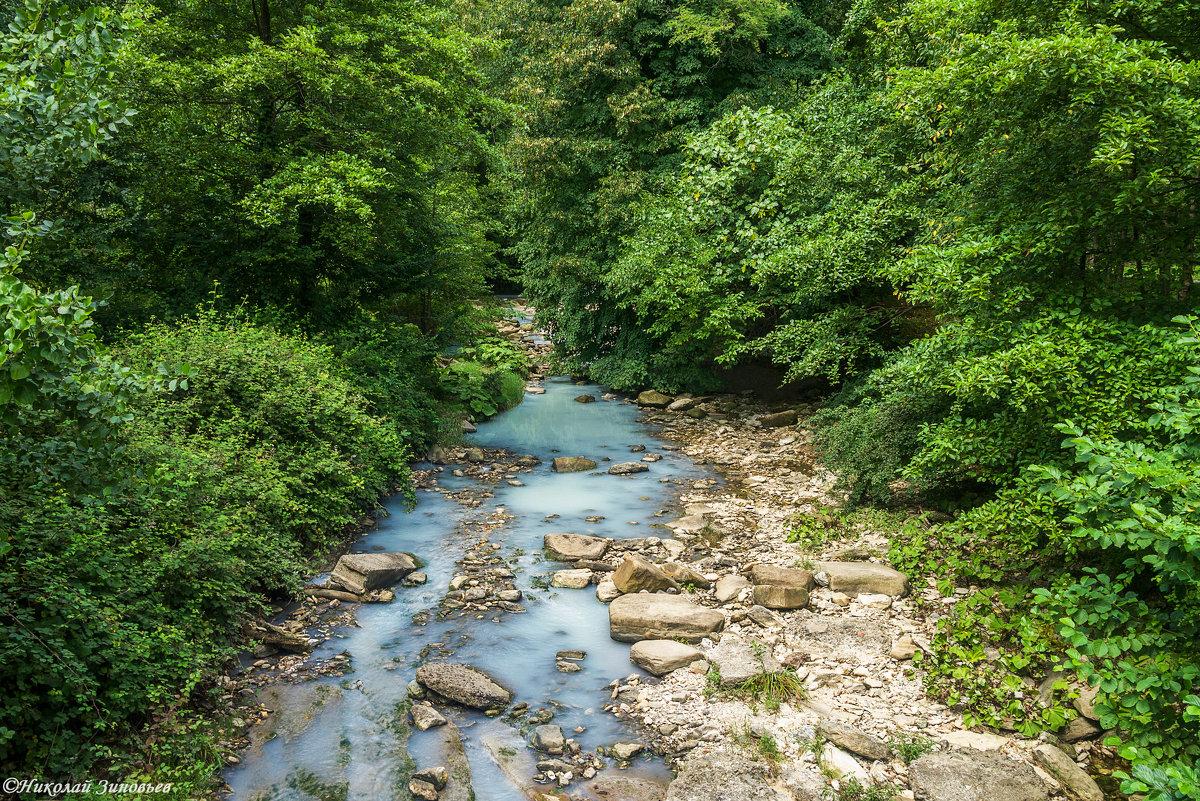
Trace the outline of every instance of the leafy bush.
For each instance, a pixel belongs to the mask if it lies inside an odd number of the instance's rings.
[[[1044,699],[1038,689],[1040,682],[1053,672],[1064,646],[1056,635],[1051,617],[1032,614],[1030,590],[1024,589],[986,589],[963,598],[938,625],[930,658],[919,660],[929,669],[928,684],[931,691],[950,705],[962,709],[964,724],[1014,729],[1030,737],[1045,729],[1056,730],[1076,715],[1064,692],[1047,692]]]
[[[331,350],[300,336],[207,311],[172,325],[156,324],[133,336],[114,354],[137,374],[187,374],[188,379],[164,381],[161,390],[130,397],[130,416],[111,435],[103,485],[80,489],[56,482],[50,469],[34,484],[12,460],[0,460],[0,532],[0,603],[9,633],[0,644],[0,762],[16,772],[77,777],[96,767],[117,776],[139,764],[142,749],[133,733],[155,723],[156,713],[186,704],[241,640],[242,623],[299,585],[320,550],[344,536],[380,494],[406,479],[408,455],[393,424],[374,415]],[[25,427],[15,439],[41,437],[40,429]],[[155,752],[169,759],[170,749],[157,744]]]
[[[331,346],[344,366],[346,377],[369,403],[373,414],[387,419],[413,453],[421,453],[439,437],[444,415],[441,403],[437,397],[438,377],[434,344],[415,326],[387,316],[361,310],[359,318],[332,331],[323,332],[320,338]]]
[[[1200,690],[1200,662],[1194,648],[1200,637],[1200,501],[1194,477],[1200,472],[1200,445],[1196,438],[1200,416],[1200,364],[1193,363],[1182,385],[1142,390],[1154,395],[1146,420],[1123,428],[1121,436],[1094,434],[1068,422],[1059,428],[1068,435],[1062,446],[1075,457],[1071,464],[1030,467],[1023,493],[1006,496],[967,515],[977,527],[988,507],[1010,510],[1033,509],[1048,522],[1038,536],[1020,535],[983,540],[980,548],[955,548],[954,573],[970,563],[972,550],[993,553],[990,569],[967,571],[996,581],[1029,565],[1014,544],[1019,539],[1026,555],[1040,539],[1048,543],[1059,564],[1078,567],[1054,576],[1049,563],[1043,566],[1049,585],[1028,591],[984,590],[961,602],[941,625],[931,666],[933,687],[967,710],[965,718],[994,725],[1008,724],[1032,734],[1042,727],[1056,728],[1067,720],[1060,698],[1038,705],[1020,687],[1031,678],[1060,669],[1097,689],[1095,706],[1102,728],[1116,731],[1135,757],[1135,774],[1161,781],[1172,775],[1171,759],[1200,759],[1200,718],[1192,701]],[[1180,317],[1193,330],[1176,344],[1188,348],[1200,343],[1194,318]],[[916,553],[936,550],[930,542],[907,542],[899,550]],[[1019,556],[1005,571],[1000,554]],[[944,528],[953,535],[968,530],[957,524]],[[1187,784],[1186,773],[1177,773],[1172,780]]]
[[[473,416],[490,417],[519,403],[524,396],[524,378],[529,369],[528,357],[518,345],[500,337],[479,338],[472,344],[461,347],[441,372],[441,384],[443,392]]]

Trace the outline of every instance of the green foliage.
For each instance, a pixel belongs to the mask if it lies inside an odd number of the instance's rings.
[[[130,338],[115,355],[136,374],[185,373],[188,379],[131,397],[129,417],[110,435],[120,441],[102,487],[83,489],[52,483],[50,471],[37,486],[26,483],[21,465],[2,463],[0,607],[10,629],[0,654],[6,698],[0,710],[0,760],[9,765],[40,765],[51,775],[71,775],[98,763],[117,774],[131,768],[140,748],[128,738],[155,710],[182,705],[232,652],[245,619],[264,610],[265,600],[293,590],[307,573],[308,559],[346,534],[378,496],[406,477],[408,455],[394,426],[372,415],[331,350],[299,336],[208,311],[174,325],[154,324]],[[24,427],[16,441],[36,438],[39,432]]]
[[[1014,720],[1031,731],[1064,723],[1062,707],[1035,708],[1016,697],[1023,678],[1061,667],[1098,689],[1096,706],[1103,728],[1116,731],[1146,758],[1158,761],[1181,757],[1196,758],[1200,731],[1180,706],[1179,699],[1200,690],[1200,666],[1192,647],[1200,633],[1200,535],[1194,477],[1200,469],[1200,453],[1195,438],[1200,411],[1200,368],[1193,364],[1181,385],[1164,387],[1144,386],[1141,391],[1152,397],[1146,420],[1122,427],[1122,436],[1087,433],[1072,423],[1060,426],[1074,463],[1032,466],[1014,490],[921,538],[909,538],[894,550],[893,557],[913,568],[924,554],[942,554],[944,572],[995,581],[1042,562],[1041,574],[1053,570],[1053,563],[1082,564],[1023,596],[986,590],[960,603],[943,627],[932,667],[949,699],[967,707],[975,718],[993,725]],[[1193,330],[1177,344],[1187,347],[1196,345],[1195,318],[1181,317]]]
[[[938,625],[931,656],[921,662],[929,670],[929,690],[949,704],[963,710],[964,725],[1010,728],[1032,737],[1044,729],[1056,730],[1076,715],[1065,692],[1039,693],[1039,683],[1055,669],[1065,646],[1056,633],[1052,616],[1032,613],[1030,591],[1018,588],[986,589],[961,599]]]
[[[37,277],[48,284],[85,283],[94,294],[112,297],[102,319],[126,324],[187,313],[204,299],[215,279],[231,299],[293,310],[314,330],[335,328],[365,307],[389,319],[396,314],[430,332],[445,327],[482,291],[494,249],[491,174],[497,163],[487,133],[508,118],[505,106],[484,94],[474,60],[489,44],[463,30],[450,3],[383,0],[304,7],[261,0],[241,6],[172,2],[159,3],[129,38],[117,67],[121,106],[141,111],[106,151],[106,158],[81,172],[72,191],[49,198],[47,213],[62,219],[64,234],[37,267]]]
[[[906,764],[910,764],[917,759],[933,750],[935,746],[934,741],[921,735],[901,732],[889,740],[889,746],[892,752],[898,756]]]
[[[441,391],[464,411],[473,416],[486,418],[517,405],[524,397],[525,378],[530,368],[528,357],[518,344],[494,335],[479,336],[470,344],[457,349],[452,360],[441,371]]]
[[[873,784],[865,785],[853,776],[841,781],[837,790],[830,794],[834,801],[894,801],[898,796],[898,789],[892,785]]]
[[[65,167],[83,164],[99,156],[100,150],[135,112],[114,99],[119,42],[132,21],[119,19],[110,9],[97,5],[76,11],[41,0],[24,0],[4,9],[6,26],[0,32],[0,192],[6,203],[5,213],[32,209],[47,196],[47,182],[60,175]]]
[[[677,179],[680,149],[689,135],[777,86],[797,86],[812,80],[830,63],[832,40],[798,5],[772,0],[739,0],[561,4],[536,1],[518,4],[515,53],[521,62],[512,94],[522,102],[527,127],[511,139],[509,150],[519,174],[520,256],[526,268],[526,288],[541,317],[553,326],[559,354],[568,365],[614,387],[713,385],[705,363],[718,355],[731,323],[753,312],[735,296],[722,298],[725,275],[707,276],[703,264],[691,269],[683,252],[655,274],[656,288],[641,293],[640,282],[654,256],[665,251],[653,234],[684,220],[670,190]],[[711,304],[719,308],[693,338],[681,330]],[[646,192],[669,194],[660,204],[641,202]],[[650,252],[624,242],[630,236],[649,244]],[[664,285],[681,294],[678,303],[663,294]],[[648,296],[655,300],[652,310],[637,305]],[[708,158],[702,147],[694,157],[697,164]],[[621,270],[610,269],[629,250]]]
[[[413,453],[420,453],[440,437],[445,415],[438,395],[439,377],[434,343],[415,326],[389,315],[374,313],[363,310],[360,316],[320,335],[321,341],[329,344],[343,366],[346,377],[369,403],[373,415],[388,420]]]
[[[1121,791],[1127,795],[1144,794],[1148,801],[1194,801],[1200,797],[1200,772],[1195,765],[1190,765],[1182,762],[1162,763],[1154,759],[1145,750],[1126,744],[1119,749],[1119,754],[1133,765],[1130,772],[1118,771],[1113,774],[1121,779]],[[1200,697],[1190,696],[1184,699],[1186,710],[1185,715],[1200,716]]]
[[[806,695],[806,691],[800,679],[790,669],[771,672],[765,671],[745,680],[730,689],[729,693],[735,697],[741,697],[755,704],[762,703],[769,712],[777,712],[782,703],[803,699]]]

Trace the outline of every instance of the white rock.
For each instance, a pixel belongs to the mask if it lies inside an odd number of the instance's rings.
[[[854,778],[863,783],[867,783],[871,780],[868,771],[850,754],[827,742],[823,747],[820,759],[823,768],[838,777],[843,778]]]

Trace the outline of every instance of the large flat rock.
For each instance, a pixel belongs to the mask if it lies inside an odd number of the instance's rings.
[[[661,782],[647,777],[623,775],[605,775],[596,779],[590,786],[591,792],[602,801],[663,801],[667,787]]]
[[[775,787],[771,768],[765,759],[755,759],[751,751],[729,744],[724,746],[706,745],[693,749],[678,763],[676,776],[668,787],[666,801],[781,801],[794,798],[791,794],[785,794]]]
[[[544,536],[544,547],[550,558],[556,561],[598,560],[602,558],[607,551],[610,541],[601,537],[569,533],[551,533]]]
[[[747,576],[753,585],[766,585],[801,588],[807,591],[812,589],[814,584],[813,575],[811,571],[798,568],[792,568],[763,563],[754,563],[747,570]]]
[[[1017,761],[993,752],[955,750],[930,753],[914,761],[910,766],[910,786],[919,801],[1047,801],[1048,788],[1028,763]]]
[[[1081,801],[1104,801],[1105,795],[1096,782],[1068,755],[1052,744],[1045,743],[1038,746],[1034,753],[1034,758],[1040,766],[1054,777],[1070,796]]]
[[[643,391],[636,397],[636,402],[639,406],[655,408],[665,408],[673,401],[672,397],[652,389]]]
[[[908,592],[908,578],[901,573],[886,565],[869,562],[821,562],[816,565],[817,572],[823,573],[827,576],[830,589],[850,595],[865,594],[882,594],[900,598]]]
[[[758,675],[776,673],[782,670],[782,666],[772,655],[770,646],[756,639],[726,633],[714,648],[710,649],[705,656],[718,669],[720,676],[720,687],[725,688],[736,686]]]
[[[635,642],[648,639],[679,639],[687,641],[697,641],[723,628],[726,620],[721,612],[697,605],[680,596],[662,593],[639,593],[619,596],[609,604],[610,632],[613,639],[626,642]]]
[[[407,553],[396,552],[392,553],[369,553],[347,554],[340,557],[330,577],[330,582],[349,591],[360,595],[369,591],[393,585],[417,569],[417,564],[413,556]]]
[[[471,666],[451,663],[431,663],[419,667],[416,673],[416,680],[424,687],[442,697],[468,707],[485,710],[504,707],[511,701],[511,693],[485,672]]]
[[[800,609],[808,606],[810,598],[808,590],[803,588],[769,584],[754,585],[752,593],[754,603],[770,609],[783,610]]]
[[[630,660],[654,676],[661,676],[688,665],[697,660],[703,658],[702,652],[696,647],[673,640],[643,640],[634,644],[630,651]]]

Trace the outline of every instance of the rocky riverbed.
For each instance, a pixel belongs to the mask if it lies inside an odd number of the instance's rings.
[[[671,759],[678,773],[665,795],[672,801],[720,798],[813,799],[854,786],[887,788],[900,798],[958,801],[1105,797],[1085,770],[1099,733],[1083,704],[1084,716],[1058,738],[1048,734],[1037,740],[963,728],[961,715],[928,698],[912,656],[929,649],[937,614],[971,591],[963,587],[947,598],[931,584],[914,586],[886,564],[887,536],[866,526],[816,552],[786,541],[799,516],[821,518],[838,503],[832,475],[815,460],[802,410],[772,408],[747,397],[676,398],[645,392],[640,398],[649,421],[698,463],[714,466],[727,480],[720,484],[701,482],[681,495],[682,516],[664,523],[683,569],[702,575],[707,584],[689,583],[678,593],[694,611],[675,628],[676,615],[648,606],[646,639],[634,646],[632,658],[661,679],[637,677],[615,685],[611,714],[639,722],[648,745]],[[793,696],[769,707],[761,694],[736,692],[738,685],[763,674],[792,674],[800,685]],[[626,610],[613,612],[613,636],[629,640]],[[697,641],[700,628],[717,629],[689,647],[675,640]],[[707,618],[716,610],[724,621]]]
[[[964,729],[960,715],[927,697],[914,655],[928,649],[938,609],[954,603],[968,588],[945,599],[935,587],[913,583],[886,565],[887,534],[864,526],[817,552],[787,542],[787,532],[806,516],[818,520],[839,502],[833,477],[814,457],[804,408],[766,406],[748,396],[674,397],[651,391],[626,399],[580,382],[547,381],[547,345],[518,305],[521,321],[502,328],[540,360],[526,391],[550,418],[531,408],[477,428],[460,447],[434,449],[416,473],[425,517],[397,516],[365,537],[284,616],[257,629],[265,645],[246,670],[226,680],[242,728],[228,777],[232,798],[458,798],[622,801],[858,798],[856,788],[880,787],[880,796],[939,801],[1034,801],[1062,797],[1100,801],[1103,796],[1085,771],[1097,731],[1093,725],[1038,741]]]

